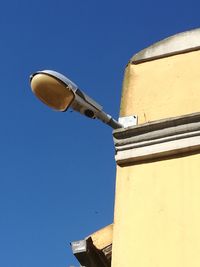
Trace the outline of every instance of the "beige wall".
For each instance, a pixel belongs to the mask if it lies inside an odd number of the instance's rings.
[[[123,168],[118,167],[117,174],[114,231],[112,267],[118,267],[126,266],[143,267],[200,267],[200,155],[191,156],[151,163],[144,164]]]
[[[121,106],[121,116],[128,116],[134,114],[138,115],[139,123],[186,114],[187,114],[199,111],[200,103],[200,70],[199,66],[200,58],[200,51],[195,51],[189,53],[181,54],[157,60],[147,62],[135,65],[133,64],[129,64],[126,70],[122,95]]]
[[[183,156],[178,158],[161,160],[160,161],[117,168],[116,189],[114,224],[113,244],[112,267],[200,267],[200,154],[195,155]],[[200,51],[196,51],[134,65],[129,64],[126,70],[121,103],[121,116],[126,116],[134,114],[138,115],[140,123],[197,112],[200,106]]]

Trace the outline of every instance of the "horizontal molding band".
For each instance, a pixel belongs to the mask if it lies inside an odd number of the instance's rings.
[[[193,51],[198,50],[200,49],[200,28],[196,28],[198,29],[195,29],[173,35],[158,42],[142,50],[132,57],[131,62],[133,64],[137,64],[148,61],[158,59],[175,55],[179,54]]]
[[[157,158],[161,158],[165,156],[177,155],[184,152],[190,152],[195,151],[200,148],[200,113],[195,113],[182,116],[160,120],[131,127],[124,129],[118,129],[113,132],[114,144],[115,144],[116,156],[115,158],[118,165],[128,164],[136,162],[148,160]]]

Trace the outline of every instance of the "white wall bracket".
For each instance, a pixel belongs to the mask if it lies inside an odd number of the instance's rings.
[[[134,115],[130,116],[120,117],[118,120],[118,122],[122,124],[124,128],[125,128],[137,125],[138,117],[137,115]]]

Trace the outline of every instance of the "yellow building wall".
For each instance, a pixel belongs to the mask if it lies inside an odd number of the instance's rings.
[[[118,166],[117,173],[116,195],[113,246],[112,266],[117,267],[127,266],[140,267],[200,267],[200,155],[195,155],[180,158],[138,165],[122,168]]]
[[[114,223],[112,262],[112,267],[200,267],[200,154],[175,158],[123,167],[117,167],[116,189]],[[126,70],[121,101],[121,116],[138,115],[139,124],[155,120],[187,114],[199,111],[200,105],[200,50],[142,63],[137,65],[129,64]]]
[[[199,111],[200,107],[200,70],[199,66],[200,58],[200,51],[193,51],[195,52],[186,53],[147,62],[135,65],[133,64],[129,64],[126,69],[121,102],[121,109],[120,116],[127,116],[135,114],[138,115],[138,124],[155,120],[187,114]]]

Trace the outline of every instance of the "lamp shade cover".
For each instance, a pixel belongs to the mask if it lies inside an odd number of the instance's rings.
[[[31,77],[31,88],[33,92],[37,97],[39,99],[48,106],[53,109],[59,111],[65,111],[69,108],[73,101],[75,97],[74,93],[64,82],[60,80],[55,77],[45,73],[37,73]]]

